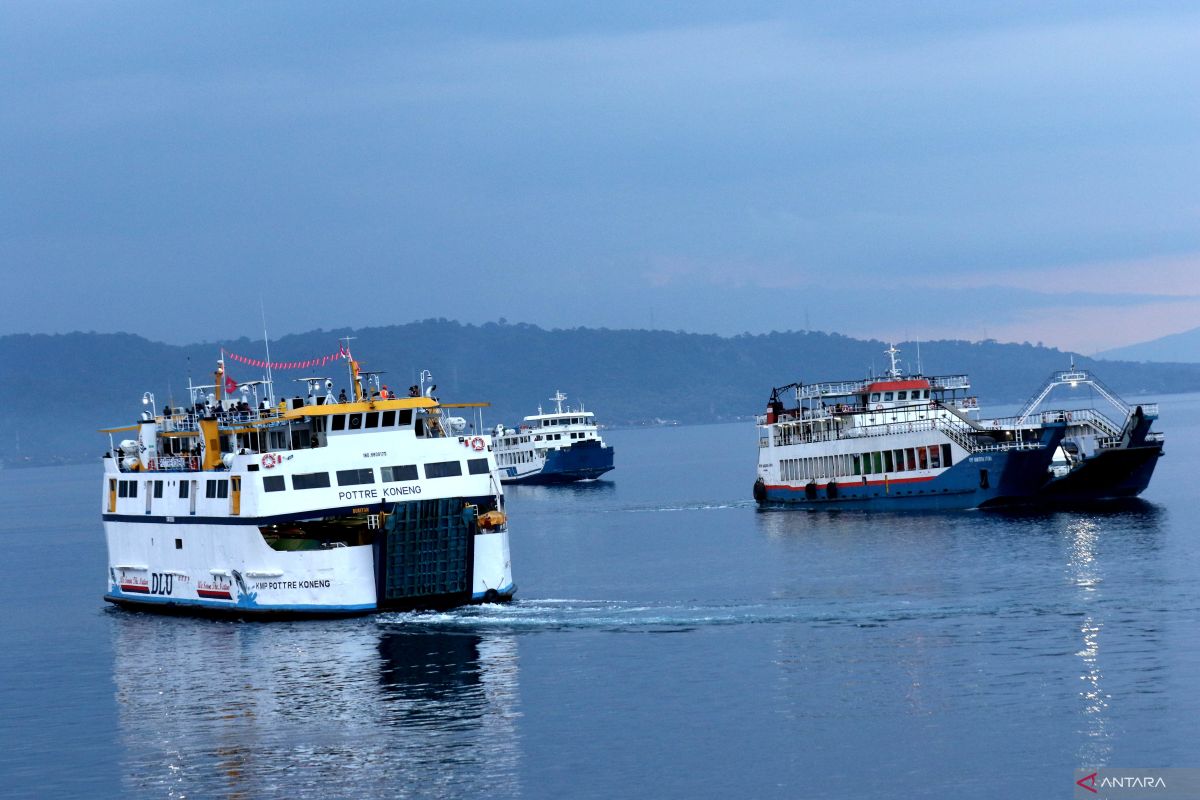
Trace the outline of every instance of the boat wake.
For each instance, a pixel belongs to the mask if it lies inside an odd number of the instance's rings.
[[[756,604],[648,603],[553,598],[520,600],[505,604],[484,604],[437,612],[399,612],[378,614],[375,618],[378,625],[419,630],[456,630],[475,632],[529,632],[579,630],[658,633],[683,632],[708,627],[765,624],[798,624],[813,627],[881,627],[918,620],[995,616],[1003,611],[998,608],[897,607],[889,608],[824,608],[785,602]]]
[[[757,504],[751,499],[741,501],[680,503],[663,505],[632,506],[602,510],[605,511],[627,513],[667,512],[722,510],[748,508],[753,508]]]

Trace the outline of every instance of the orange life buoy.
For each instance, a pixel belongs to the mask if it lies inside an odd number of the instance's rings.
[[[484,440],[480,437],[477,436],[472,439],[471,445],[474,451],[478,452],[482,452],[485,448]]]
[[[270,469],[276,466],[277,462],[277,457],[272,453],[267,453],[262,456],[261,460],[262,466],[266,469]]]

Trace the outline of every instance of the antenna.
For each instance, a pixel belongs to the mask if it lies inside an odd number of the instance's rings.
[[[920,349],[920,343],[918,339],[915,343],[916,347],[917,355],[917,375],[922,375],[923,373],[921,362]]]

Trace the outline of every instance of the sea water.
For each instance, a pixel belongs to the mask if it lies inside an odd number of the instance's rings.
[[[275,797],[594,798],[1068,796],[1077,767],[1200,767],[1200,513],[1196,506],[1200,395],[1162,398],[1160,426],[1169,434],[1165,455],[1144,500],[1098,510],[1045,513],[909,513],[758,511],[751,500],[757,439],[752,424],[609,431],[618,464],[607,480],[565,487],[512,487],[507,491],[518,602],[439,613],[385,614],[343,621],[241,623],[173,618],[121,611],[101,602],[106,576],[99,465],[0,471],[0,539],[5,553],[0,658],[0,795],[7,797]]]

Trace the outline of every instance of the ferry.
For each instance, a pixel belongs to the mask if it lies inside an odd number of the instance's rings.
[[[593,412],[586,411],[582,404],[575,410],[562,408],[567,396],[559,390],[550,399],[556,403],[555,411],[544,414],[540,405],[537,414],[524,417],[522,425],[515,429],[497,425],[493,433],[496,459],[501,482],[516,484],[554,484],[596,479],[614,468],[614,448],[605,444],[599,432]]]
[[[1046,401],[1057,389],[1088,389],[1092,401],[1087,407],[1075,408],[1062,412],[1066,426],[1065,433],[1055,452],[1043,484],[1036,494],[1036,499],[1049,504],[1086,502],[1138,497],[1148,486],[1165,445],[1165,434],[1150,429],[1160,414],[1157,403],[1128,404],[1088,370],[1075,368],[1073,360],[1069,369],[1053,373],[1017,416],[1016,426],[1030,426],[1030,420],[1037,420]]]
[[[514,593],[507,522],[490,437],[466,434],[466,420],[451,415],[424,385],[407,397],[393,397],[375,374],[364,374],[346,347],[338,351],[348,364],[353,395],[333,397],[333,381],[324,377],[303,378],[307,394],[275,402],[270,379],[237,384],[225,371],[224,356],[218,361],[212,385],[189,386],[190,406],[156,410],[152,393],[142,395],[146,409],[134,426],[109,428],[110,450],[103,459],[102,515],[108,549],[108,601],[128,608],[244,617],[347,616],[394,609],[431,608],[510,600]]]
[[[979,401],[968,393],[970,386],[967,375],[934,376],[904,375],[897,363],[898,348],[890,347],[891,368],[884,377],[810,384],[798,383],[773,388],[765,415],[758,417],[759,443],[758,474],[752,493],[760,507],[795,507],[845,509],[972,509],[1026,502],[1039,489],[1066,430],[1061,412],[1048,411],[1018,427],[1015,420],[990,420],[986,425],[975,418]]]

